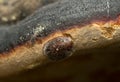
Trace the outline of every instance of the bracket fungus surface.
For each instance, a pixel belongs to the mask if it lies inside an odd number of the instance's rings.
[[[78,81],[85,82],[120,82],[120,67],[119,63],[120,53],[120,0],[50,0],[11,0],[12,1],[4,0],[0,0],[0,59],[0,81],[3,82],[8,80],[13,81],[17,81],[21,79],[24,79],[24,81],[45,81],[54,82],[58,81],[63,82],[63,81],[68,82],[74,82]],[[21,74],[16,75],[16,73],[24,72],[22,71],[26,72]],[[31,1],[33,1],[33,4],[28,3]],[[20,20],[19,17],[24,17]],[[26,79],[23,78],[26,74]],[[25,2],[27,4],[21,4]]]

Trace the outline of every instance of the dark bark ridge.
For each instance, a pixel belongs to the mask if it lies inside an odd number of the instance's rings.
[[[108,21],[118,17],[120,13],[120,1],[118,0],[80,0],[62,0],[60,1],[59,1],[50,5],[43,7],[39,9],[32,15],[27,18],[16,25],[11,26],[13,27],[5,26],[1,26],[0,31],[0,52],[2,53],[7,51],[19,45],[23,44],[36,38],[41,38],[46,37],[52,33],[53,33],[57,31],[62,31],[70,28],[71,26],[76,25],[82,25],[90,23],[91,21],[98,20],[106,20]]]

